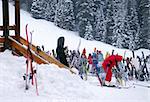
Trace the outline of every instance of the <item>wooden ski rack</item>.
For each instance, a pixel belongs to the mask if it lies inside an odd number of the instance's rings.
[[[10,43],[10,45],[13,51],[13,49],[16,49],[22,54],[23,54],[23,56],[27,57],[27,53],[29,53],[27,47],[28,46],[22,46],[24,45],[20,43],[12,37],[9,36],[8,38]],[[36,56],[38,55],[36,54],[31,50],[31,54],[32,54],[33,61],[37,62],[39,64],[48,64],[48,62],[41,57],[40,56]],[[31,57],[30,53],[29,56],[30,57]],[[16,50],[14,50],[14,51],[15,51]]]
[[[70,72],[74,73],[75,75],[75,72],[71,70],[71,68],[68,67],[61,63],[56,59],[49,55],[44,52],[45,51],[39,50],[37,52],[37,46],[36,46],[32,44],[30,44],[31,52],[33,60],[34,61],[39,64],[48,64],[52,63],[50,64],[55,64],[59,66],[59,68],[65,68],[69,70],[70,70]],[[20,42],[17,41],[15,36],[10,36],[8,37],[11,48],[13,51],[17,50],[25,57],[27,57],[27,45],[28,45],[26,40],[24,38],[20,37],[19,40]],[[1,42],[5,40],[2,38],[1,38],[0,42],[1,40]],[[16,50],[13,50],[14,49]],[[31,58],[31,55],[30,56]]]
[[[53,63],[57,65],[61,68],[66,67],[66,66],[61,63],[57,60],[44,52],[40,50],[37,50],[37,46],[36,46],[32,44],[29,45],[31,45],[31,49],[35,52],[37,53],[35,54],[37,54],[46,60],[50,63]],[[19,41],[21,42],[19,43],[25,44],[23,45],[27,46],[27,42],[24,38],[20,37]]]

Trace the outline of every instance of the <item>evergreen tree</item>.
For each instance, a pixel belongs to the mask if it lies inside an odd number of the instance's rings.
[[[138,16],[140,27],[139,40],[140,38],[139,43],[140,41],[139,46],[140,47],[145,48],[149,48],[150,50],[150,0],[137,0],[138,2]]]
[[[27,7],[27,11],[30,12],[32,10],[30,9],[32,5],[32,0],[25,0],[26,2]]]
[[[46,19],[46,20],[54,22],[56,26],[69,30],[75,30],[79,32],[79,36],[89,40],[96,39],[96,40],[106,42],[106,43],[114,45],[120,48],[128,48],[132,50],[140,48],[148,48],[150,49],[150,16],[150,0],[20,0],[21,6],[23,8],[29,12],[30,12],[31,9],[31,13],[34,18],[41,19]],[[31,2],[32,2],[32,6],[31,7]],[[29,11],[30,6],[31,8]]]
[[[41,18],[45,19],[45,13],[47,5],[46,4],[45,0],[33,0],[31,8],[31,13],[33,17],[37,19],[41,19]]]
[[[49,21],[54,22],[55,14],[57,2],[57,0],[45,0],[46,2],[47,7],[46,5],[45,15],[45,19]]]
[[[113,31],[115,24],[114,18],[112,17],[114,16],[113,13],[113,0],[107,0],[106,5],[106,32],[105,41],[106,43],[114,45],[115,41],[114,42],[114,37],[115,35]]]
[[[94,11],[93,13],[94,8],[94,4],[93,0],[79,0],[81,1],[77,1],[75,7],[76,5],[77,10],[76,11],[76,15],[77,29],[79,31],[79,35],[84,38],[85,31],[87,23],[90,22],[93,28],[94,16]]]
[[[123,48],[124,31],[125,27],[124,29],[125,17],[126,14],[125,7],[126,0],[116,0],[114,1],[113,2],[113,16],[115,25],[113,30],[114,38],[114,45],[118,47],[119,48]]]
[[[93,36],[92,33],[93,31],[92,26],[89,21],[88,22],[85,28],[86,28],[85,31],[84,38],[87,40],[93,40]]]
[[[137,49],[138,42],[139,38],[138,39],[139,35],[138,37],[139,33],[139,28],[138,17],[136,8],[137,4],[138,3],[134,0],[130,1],[132,0],[128,0],[127,11],[126,19],[125,28],[125,33],[127,36],[126,41],[126,45],[129,45],[124,47],[126,47],[130,49],[130,50],[134,50]]]
[[[99,41],[104,41],[102,42],[106,41],[103,39],[105,39],[106,27],[105,20],[106,22],[105,18],[103,10],[104,10],[104,1],[100,0],[96,0],[95,3],[96,7],[95,18],[95,23],[94,21],[95,25],[94,23],[95,27],[94,25],[95,30],[94,28],[95,32],[94,38]]]
[[[69,30],[74,30],[75,28],[75,19],[73,9],[73,2],[70,0],[59,0],[57,4],[55,18],[55,22],[54,20],[55,25],[56,25],[62,28]]]

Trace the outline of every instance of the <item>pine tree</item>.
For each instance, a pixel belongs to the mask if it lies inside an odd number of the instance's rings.
[[[77,8],[76,13],[76,18],[77,30],[79,31],[79,35],[84,38],[85,31],[87,23],[90,22],[93,28],[94,15],[94,11],[93,13],[94,8],[94,4],[93,0],[79,0],[81,1],[77,1],[75,6],[77,6],[74,8]]]
[[[130,1],[130,0],[128,2],[127,9],[128,7],[127,11],[128,10],[127,12],[125,26],[125,33],[127,36],[126,41],[126,45],[129,45],[124,47],[126,47],[130,49],[130,50],[134,50],[137,49],[138,42],[139,38],[138,39],[139,35],[138,37],[139,33],[139,26],[137,12],[136,8],[137,4],[138,3],[134,0]]]
[[[105,42],[109,44],[112,44],[113,45],[115,41],[114,42],[114,37],[115,35],[113,31],[115,24],[115,22],[113,16],[114,16],[113,13],[113,0],[107,0],[106,5],[106,31]]]
[[[27,11],[30,12],[31,10],[30,9],[32,5],[32,0],[25,0],[26,2],[27,7]]]
[[[114,36],[114,45],[118,47],[119,48],[123,48],[124,31],[125,27],[124,29],[125,17],[126,14],[125,7],[126,0],[116,0],[114,1],[113,2],[113,16],[115,25],[113,30]]]
[[[88,22],[85,28],[86,28],[85,31],[84,38],[87,40],[93,40],[93,36],[92,33],[93,31],[92,26],[89,21]]]
[[[33,0],[31,8],[31,13],[34,18],[39,19],[44,18],[45,20],[45,16],[46,6],[47,6],[45,0]]]
[[[105,4],[104,6],[104,1],[100,0],[96,0],[95,3],[96,7],[95,18],[95,23],[94,21],[95,25],[94,23],[95,27],[94,25],[95,30],[94,28],[95,32],[94,38],[99,41],[104,41],[102,42],[106,41],[103,39],[105,39],[106,27],[105,20],[106,22],[104,14],[103,9],[104,11],[104,8]]]
[[[140,38],[139,43],[139,47],[144,48],[149,48],[150,50],[150,0],[137,0],[138,2],[138,15],[140,27],[139,40]]]
[[[57,0],[45,0],[46,4],[47,4],[45,12],[45,19],[49,21],[54,22],[55,14],[57,2]]]
[[[54,20],[55,25],[56,25],[62,28],[69,30],[74,30],[75,28],[75,19],[73,9],[73,2],[70,0],[60,0],[57,4],[55,18],[55,22]]]

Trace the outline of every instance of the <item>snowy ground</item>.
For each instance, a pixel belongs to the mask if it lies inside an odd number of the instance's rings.
[[[20,58],[13,56],[10,51],[5,51],[4,53],[0,53],[0,102],[88,102],[96,102],[100,101],[105,102],[150,102],[150,89],[138,86],[133,87],[129,89],[116,89],[108,88],[97,86],[99,84],[97,78],[89,77],[88,81],[84,81],[76,75],[71,74],[68,70],[63,69],[59,69],[56,65],[34,65],[39,69],[37,70],[38,76],[37,74],[38,82],[39,96],[36,95],[35,87],[31,86],[29,91],[24,91],[25,83],[22,77],[25,72],[26,66],[25,62],[25,58]],[[131,52],[129,50],[123,49],[118,49],[109,45],[100,42],[92,41],[87,41],[77,36],[77,33],[64,30],[57,27],[52,23],[48,22],[44,20],[38,20],[34,19],[26,12],[21,10],[21,36],[25,37],[25,25],[29,23],[29,31],[34,30],[33,37],[33,43],[37,45],[44,45],[46,50],[51,50],[56,48],[57,42],[57,38],[61,36],[65,36],[65,45],[69,47],[69,49],[77,49],[80,38],[81,40],[80,52],[85,47],[88,53],[93,51],[95,46],[99,51],[100,49],[104,55],[107,51],[111,52],[112,49],[115,49],[115,53],[123,55],[124,51],[126,50],[127,52],[126,56],[131,56]],[[14,25],[14,7],[10,4],[10,25]],[[139,49],[141,50],[136,51],[135,55],[141,55],[141,51],[144,51],[145,55],[150,54],[150,50]],[[2,18],[2,3],[0,0],[0,18]],[[135,82],[146,85],[150,83],[150,82]],[[2,19],[0,19],[0,25],[2,25]],[[14,35],[14,32],[10,32],[11,35]],[[131,85],[133,82],[127,83]],[[2,32],[0,32],[0,35],[2,35]]]
[[[69,72],[68,70],[56,68],[58,66],[52,65],[34,65],[38,68],[37,73],[39,96],[36,95],[36,93],[35,86],[30,86],[30,89],[27,91],[25,91],[25,82],[22,77],[25,72],[26,66],[25,62],[25,58],[19,58],[15,56],[12,56],[11,52],[9,51],[5,51],[4,53],[0,53],[0,66],[1,70],[0,71],[0,101],[3,102],[88,102],[96,102],[100,101],[105,102],[149,102],[150,100],[150,89],[144,87],[136,86],[129,89],[116,89],[97,86],[99,84],[97,78],[91,78],[87,81],[83,81],[78,75],[74,75]],[[145,85],[150,84],[150,82],[144,82]],[[131,84],[133,82],[131,82],[127,84]],[[142,84],[144,83],[138,82],[136,82]]]

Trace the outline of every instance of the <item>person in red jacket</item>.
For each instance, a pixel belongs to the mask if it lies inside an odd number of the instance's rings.
[[[93,61],[91,53],[90,53],[88,57],[88,64],[89,72],[92,73],[94,72],[92,65],[93,67]]]

